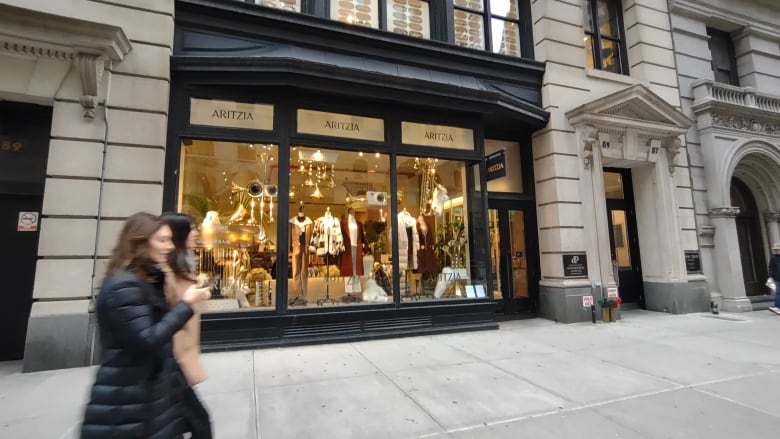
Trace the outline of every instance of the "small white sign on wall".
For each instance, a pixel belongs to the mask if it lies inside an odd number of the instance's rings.
[[[616,287],[609,287],[607,290],[607,297],[610,298],[617,298],[618,296],[618,288]]]
[[[17,227],[17,231],[31,231],[33,232],[38,230],[39,212],[19,212],[18,222]]]
[[[590,308],[593,304],[593,296],[591,295],[584,295],[586,296],[582,296],[582,303],[584,308]]]

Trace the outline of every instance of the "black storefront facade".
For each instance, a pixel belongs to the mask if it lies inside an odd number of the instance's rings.
[[[218,284],[219,292],[204,310],[202,340],[206,351],[496,328],[496,311],[514,300],[500,296],[491,257],[492,230],[489,224],[489,195],[508,205],[533,205],[531,133],[545,125],[548,115],[540,107],[543,66],[531,60],[530,13],[525,5],[521,29],[524,60],[446,44],[452,32],[445,9],[431,6],[431,41],[328,20],[327,4],[304,2],[299,13],[234,1],[181,0],[177,2],[164,201],[165,211],[181,210],[192,214],[199,223],[199,269]],[[486,139],[517,143],[520,163],[506,162],[507,174],[521,174],[525,192],[493,194],[487,181]],[[535,240],[535,225],[526,224],[526,242]],[[534,292],[519,304],[533,312]],[[531,245],[527,250],[529,260],[538,260]],[[535,212],[526,212],[526,221],[535,221]]]

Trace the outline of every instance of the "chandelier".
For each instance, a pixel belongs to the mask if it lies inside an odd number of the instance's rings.
[[[426,211],[426,203],[431,203],[433,196],[433,192],[436,185],[436,167],[439,159],[430,158],[420,159],[419,157],[414,160],[413,169],[422,175],[420,205],[420,212]]]
[[[314,152],[310,151],[299,150],[298,155],[299,165],[298,172],[307,177],[303,185],[307,187],[314,187],[314,191],[310,195],[311,198],[320,199],[324,197],[322,192],[320,186],[326,187],[332,189],[336,187],[335,178],[335,164],[337,157],[337,153],[323,153],[320,149]],[[294,196],[293,192],[290,196]]]

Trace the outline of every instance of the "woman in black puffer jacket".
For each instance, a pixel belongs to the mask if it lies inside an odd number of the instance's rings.
[[[109,264],[107,277],[96,300],[96,307],[102,351],[101,361],[86,409],[81,431],[81,438],[141,438],[166,439],[180,437],[185,430],[181,406],[178,401],[179,386],[184,382],[181,372],[173,356],[172,347],[173,336],[193,315],[192,305],[206,297],[208,290],[191,288],[183,294],[182,300],[169,309],[164,296],[165,262],[173,247],[170,228],[162,223],[158,217],[147,213],[138,213],[129,218],[123,228]]]

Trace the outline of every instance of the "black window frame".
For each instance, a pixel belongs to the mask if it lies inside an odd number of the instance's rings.
[[[531,0],[517,0],[518,14],[518,19],[509,19],[493,14],[490,5],[490,0],[483,0],[484,7],[482,12],[455,6],[453,0],[419,0],[428,3],[430,24],[430,38],[424,38],[405,36],[416,40],[442,42],[455,45],[454,13],[456,9],[483,16],[483,21],[485,44],[485,49],[472,49],[491,53],[497,55],[520,59],[534,59],[533,24],[531,14]],[[492,32],[491,20],[495,18],[518,24],[520,56],[504,55],[492,51]],[[301,0],[301,11],[296,13],[303,14],[334,21],[330,15],[330,0]],[[395,33],[388,29],[387,4],[388,0],[378,0],[379,28],[357,25],[355,26],[382,31],[395,36],[404,37],[403,35]],[[255,4],[255,0],[229,0],[235,2],[248,3],[258,7],[273,8],[260,4]]]
[[[714,81],[735,86],[740,86],[739,76],[737,66],[735,50],[731,34],[727,32],[708,27],[706,30],[708,37],[708,45],[711,57],[711,65]],[[718,72],[727,74],[728,78],[728,82],[721,81],[718,76]],[[726,61],[729,66],[728,70],[722,67],[720,61]],[[716,54],[720,54],[725,52],[727,59],[721,59]],[[718,51],[714,46],[719,44]]]
[[[607,71],[618,74],[629,75],[629,70],[622,5],[621,0],[584,0],[583,7],[588,9],[592,20],[592,30],[587,30],[587,23],[583,23],[584,34],[591,37],[591,47],[585,50],[589,50],[593,57],[593,68],[599,70]],[[614,12],[616,23],[617,37],[601,35],[600,26],[598,19],[598,5],[599,1],[603,1],[607,3],[610,14]],[[617,43],[618,49],[620,72],[616,72],[605,69],[603,63],[602,44],[602,40],[605,40]]]
[[[492,43],[492,20],[496,19],[507,22],[516,24],[518,28],[519,38],[518,45],[519,43],[520,56],[510,55],[504,55],[519,58],[528,57],[526,45],[524,43],[528,34],[532,39],[532,33],[527,33],[524,24],[530,22],[530,11],[528,7],[528,0],[512,0],[517,2],[517,19],[512,19],[499,15],[493,14],[491,6],[491,0],[482,0],[483,4],[483,11],[455,5],[453,0],[447,0],[453,6],[450,15],[453,15],[455,11],[462,11],[473,14],[482,16],[483,20],[483,34],[485,46],[484,49],[480,49],[472,48],[475,50],[483,50],[494,54],[503,55],[493,50]],[[456,45],[455,40],[454,22],[452,28],[452,38],[451,42]],[[467,46],[458,46],[461,47],[469,47]]]

